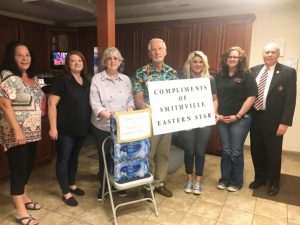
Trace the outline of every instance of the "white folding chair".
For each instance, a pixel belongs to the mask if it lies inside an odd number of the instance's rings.
[[[102,151],[104,163],[104,170],[103,183],[102,181],[103,186],[105,186],[105,182],[107,182],[108,189],[108,193],[110,198],[111,205],[113,213],[114,221],[115,225],[118,225],[116,216],[116,212],[119,207],[143,201],[150,201],[153,203],[155,211],[155,215],[158,216],[159,214],[158,210],[153,191],[152,183],[154,179],[152,174],[148,173],[150,174],[150,176],[136,180],[130,181],[123,183],[119,183],[114,180],[113,176],[109,172],[107,167],[105,148],[105,144],[110,137],[107,137],[104,141],[102,145]],[[151,194],[151,198],[142,198],[135,200],[129,201],[115,205],[113,198],[111,185],[113,185],[116,190],[117,191],[124,190],[140,186],[146,186],[146,185],[150,187]],[[105,198],[105,188],[102,188],[102,203],[104,202]]]

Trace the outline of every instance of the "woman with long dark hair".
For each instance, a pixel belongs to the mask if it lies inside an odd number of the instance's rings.
[[[255,81],[248,68],[246,57],[244,51],[239,47],[231,47],[221,55],[220,65],[221,71],[216,77],[218,101],[218,120],[217,127],[218,129],[222,147],[221,156],[221,177],[217,186],[218,189],[223,190],[227,188],[228,191],[234,192],[239,190],[243,184],[244,161],[243,148],[246,137],[250,129],[251,121],[251,115],[249,111],[257,95],[257,86]]]
[[[12,42],[7,45],[1,73],[0,84],[0,144],[4,146],[4,151],[7,151],[8,161],[10,172],[10,192],[13,198],[16,208],[15,218],[17,223],[31,225],[38,224],[38,220],[32,217],[26,210],[39,210],[42,206],[38,203],[32,201],[29,195],[28,183],[32,170],[36,153],[37,145],[37,141],[41,140],[41,102],[43,97],[43,93],[33,70],[33,61],[32,54],[28,46],[21,42]]]

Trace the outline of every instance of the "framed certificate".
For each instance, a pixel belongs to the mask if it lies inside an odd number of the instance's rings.
[[[116,113],[117,135],[117,142],[120,143],[132,142],[149,138],[152,134],[151,121],[151,114],[150,109],[142,109],[144,110],[139,110],[128,112],[118,112]]]

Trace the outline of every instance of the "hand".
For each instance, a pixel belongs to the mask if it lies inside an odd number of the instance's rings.
[[[127,111],[130,112],[134,111],[133,107],[129,106],[128,108],[127,106]]]
[[[142,106],[142,109],[145,109],[150,107],[150,105],[146,103],[145,102]]]
[[[221,115],[220,115],[216,113],[215,115],[215,119],[216,123],[221,119]]]
[[[238,120],[236,116],[235,115],[231,115],[229,116],[224,116],[222,120],[222,122],[229,124],[237,121]]]
[[[280,124],[277,130],[276,136],[283,136],[286,132],[288,128],[288,126],[284,124]]]
[[[15,141],[17,145],[21,145],[26,143],[26,139],[24,134],[21,130],[16,132],[15,133]]]
[[[53,140],[57,140],[58,138],[58,133],[57,129],[50,129],[49,134],[50,138]]]
[[[111,112],[107,111],[101,111],[99,114],[100,117],[104,119],[109,120],[111,118],[112,114]]]

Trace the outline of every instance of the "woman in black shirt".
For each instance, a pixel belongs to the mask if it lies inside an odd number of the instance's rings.
[[[221,177],[217,186],[217,188],[222,190],[226,188],[229,191],[234,192],[240,189],[243,183],[243,175],[244,161],[243,148],[245,140],[250,128],[251,122],[251,116],[248,112],[252,105],[257,95],[257,86],[253,77],[247,67],[246,57],[243,50],[239,47],[230,47],[222,56],[220,62],[221,72],[216,77],[218,103],[218,113],[217,117],[218,121],[217,125],[221,141],[222,148],[221,159]]]
[[[50,91],[50,95],[48,101],[48,113],[50,125],[50,129],[49,134],[52,140],[58,140],[58,147],[56,167],[56,172],[58,181],[63,194],[62,200],[68,205],[73,206],[79,205],[77,201],[71,194],[84,195],[84,191],[79,188],[75,185],[75,181],[78,165],[78,158],[79,152],[83,145],[85,138],[88,134],[89,130],[90,118],[89,94],[90,82],[86,76],[87,68],[85,59],[81,52],[77,51],[70,51],[66,57],[65,70],[65,75],[56,79]]]

